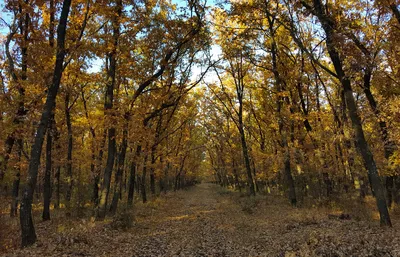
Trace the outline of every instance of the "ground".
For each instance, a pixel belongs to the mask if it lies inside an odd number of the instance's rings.
[[[204,183],[183,191],[167,194],[146,204],[136,203],[133,213],[134,219],[132,227],[125,229],[117,229],[118,225],[110,219],[103,222],[94,222],[84,218],[66,218],[60,213],[55,213],[52,221],[46,222],[36,221],[38,243],[32,247],[20,250],[17,246],[19,238],[14,234],[18,232],[17,218],[13,223],[7,218],[7,231],[0,235],[5,236],[0,241],[3,245],[3,256],[283,256],[400,256],[400,220],[394,215],[394,227],[390,229],[380,228],[374,213],[366,214],[368,207],[360,214],[350,212],[350,219],[338,219],[340,211],[337,207],[294,208],[288,205],[282,196],[259,196],[255,198],[249,198],[238,193],[222,189],[216,185]],[[129,222],[129,215],[121,213],[120,222]]]

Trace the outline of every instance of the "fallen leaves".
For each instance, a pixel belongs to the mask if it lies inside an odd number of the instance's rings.
[[[376,225],[376,222],[338,219],[328,219],[328,210],[317,208],[293,208],[286,204],[286,200],[260,196],[246,204],[249,199],[233,192],[220,194],[217,185],[201,184],[187,191],[172,193],[152,204],[136,204],[133,212],[120,214],[115,218],[100,222],[89,222],[90,218],[78,220],[68,220],[56,218],[49,222],[37,222],[39,241],[34,247],[19,250],[15,244],[12,250],[6,249],[5,256],[286,256],[400,256],[400,244],[399,221],[394,220],[395,227],[391,229],[383,229]],[[128,217],[131,227],[122,228],[112,226],[114,222],[123,222]]]

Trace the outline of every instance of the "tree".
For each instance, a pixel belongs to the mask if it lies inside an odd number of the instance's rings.
[[[48,91],[46,101],[39,125],[36,131],[35,139],[33,147],[32,147],[28,173],[28,177],[24,191],[20,209],[20,216],[22,243],[23,247],[31,245],[36,241],[36,235],[33,223],[32,214],[32,206],[33,194],[36,186],[38,170],[40,162],[40,157],[45,134],[47,129],[53,107],[54,106],[62,75],[65,53],[65,36],[66,36],[68,16],[70,8],[71,2],[70,0],[64,0],[57,32],[56,60],[54,68],[53,79]]]
[[[302,1],[303,6],[314,15],[318,18],[324,31],[325,31],[326,37],[327,50],[334,66],[337,77],[342,85],[343,87],[345,101],[353,127],[358,148],[362,156],[365,165],[368,171],[369,179],[376,198],[378,208],[380,215],[380,221],[382,226],[391,226],[391,222],[386,202],[384,188],[378,173],[374,157],[366,140],[362,126],[361,120],[357,112],[357,107],[354,98],[350,79],[347,75],[343,67],[343,60],[342,60],[338,49],[338,45],[335,39],[336,35],[336,23],[334,19],[332,19],[331,15],[325,11],[324,6],[321,1],[315,0],[312,7],[307,2]]]

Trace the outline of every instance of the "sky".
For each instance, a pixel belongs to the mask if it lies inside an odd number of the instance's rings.
[[[4,7],[4,0],[0,0],[0,18],[4,20],[8,23],[10,23],[11,19],[11,16],[7,14],[7,13],[3,11]],[[8,32],[8,28],[4,26],[4,22],[0,20],[0,35],[6,35]]]

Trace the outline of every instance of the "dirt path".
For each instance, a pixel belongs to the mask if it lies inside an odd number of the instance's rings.
[[[238,222],[237,214],[242,212],[240,206],[232,203],[231,197],[219,195],[219,186],[211,184],[200,184],[200,185],[171,197],[158,209],[156,214],[148,219],[147,215],[142,215],[138,212],[138,221],[143,227],[143,231],[138,233],[133,240],[136,241],[132,247],[132,252],[138,256],[152,256],[156,255],[165,256],[244,256],[244,252],[248,252],[243,244],[243,242],[248,240],[248,235],[239,231],[246,221],[245,217],[239,217],[242,221]]]
[[[37,223],[38,245],[32,248],[10,252],[7,256],[205,256],[400,256],[399,225],[391,230],[381,230],[375,221],[333,220],[327,219],[327,213],[322,209],[293,208],[282,202],[282,198],[262,197],[252,199],[222,190],[214,184],[200,184],[188,190],[169,194],[146,204],[137,204],[135,208],[135,222],[133,227],[126,231],[112,229],[108,220],[102,224],[82,220],[65,225],[65,221],[57,223]]]

